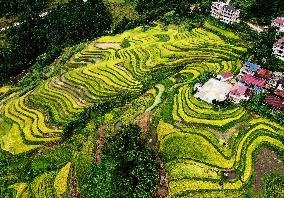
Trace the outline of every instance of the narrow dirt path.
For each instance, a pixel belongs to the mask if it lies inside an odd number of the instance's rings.
[[[70,185],[70,190],[68,194],[68,198],[80,198],[80,194],[77,189],[77,182],[75,169],[73,165],[72,164],[71,169]]]
[[[151,111],[162,102],[161,99],[162,101],[162,96],[165,90],[165,89],[164,85],[160,84],[158,84],[155,86],[158,90],[158,93],[156,97],[154,102],[151,107],[150,107],[145,111],[147,112]]]
[[[141,135],[143,140],[147,137],[147,134],[149,126],[153,116],[153,112],[145,112],[136,117],[134,121],[133,122],[133,123],[138,125],[141,129],[142,133]]]
[[[169,190],[168,181],[166,177],[166,173],[164,165],[160,158],[158,156],[157,160],[160,165],[160,181],[158,189],[156,193],[156,198],[168,198],[169,196]]]
[[[106,127],[103,125],[98,128],[98,135],[96,145],[96,152],[95,156],[96,162],[97,164],[101,163],[102,159],[102,149],[106,141],[105,132]]]

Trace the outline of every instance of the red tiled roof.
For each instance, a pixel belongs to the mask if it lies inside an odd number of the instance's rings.
[[[265,101],[264,99],[265,103],[271,106],[275,107],[279,109],[284,110],[284,100],[281,99],[272,95],[268,95],[265,99]]]
[[[232,78],[233,76],[234,75],[230,72],[224,71],[219,74],[225,79]]]
[[[283,26],[284,22],[284,18],[278,17],[274,20],[275,23],[282,24]]]
[[[268,69],[260,68],[259,68],[257,72],[257,76],[265,79],[268,79],[272,77],[272,71],[266,70]]]
[[[284,98],[284,90],[276,89],[274,92],[275,94],[279,96]]]
[[[237,85],[236,85],[231,89],[230,93],[233,95],[238,96],[245,95],[245,94],[248,89],[248,88],[243,86]]]
[[[240,79],[241,82],[245,82],[247,84],[255,86],[264,87],[266,83],[266,81],[257,77],[246,74]]]

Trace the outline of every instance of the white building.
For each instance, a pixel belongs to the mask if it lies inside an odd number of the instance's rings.
[[[273,54],[278,58],[284,61],[284,37],[280,38],[277,42],[273,44]]]
[[[279,31],[280,32],[284,32],[284,17],[277,17],[277,18],[273,20],[271,25],[277,27]]]
[[[209,79],[202,87],[198,89],[198,92],[193,96],[195,97],[212,104],[214,100],[217,101],[223,101],[227,99],[228,95],[229,94],[232,87],[233,86],[229,83],[222,81],[217,80],[213,78]]]
[[[240,10],[235,8],[235,7],[229,4],[229,1],[226,3],[218,1],[217,2],[213,2],[211,8],[211,16],[215,17],[215,18],[219,19],[223,22],[229,24],[238,23],[240,22],[239,18],[240,14]]]

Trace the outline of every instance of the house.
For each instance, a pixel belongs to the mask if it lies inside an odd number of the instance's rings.
[[[272,107],[272,108],[276,110],[279,110],[283,111],[284,109],[284,100],[278,97],[272,95],[268,95],[264,100],[264,101],[267,105]]]
[[[257,93],[261,93],[262,92],[262,88],[264,88],[266,84],[266,80],[250,75],[246,74],[245,75],[241,77],[240,82],[246,85],[253,91]]]
[[[215,17],[215,18],[219,19],[223,22],[228,24],[239,23],[240,21],[239,16],[240,18],[240,10],[235,8],[235,7],[229,4],[229,1],[226,3],[218,1],[214,2],[213,1],[211,8],[211,16]]]
[[[198,92],[193,96],[207,102],[213,104],[213,101],[222,101],[226,100],[230,91],[232,87],[233,86],[229,83],[217,80],[213,78],[209,79],[202,87],[198,89]]]
[[[263,68],[259,68],[256,73],[256,76],[267,80],[272,78],[273,72]]]
[[[273,71],[272,76],[271,78],[267,80],[266,88],[269,89],[275,89],[278,85],[278,83],[281,79],[282,78],[284,77],[282,73],[280,72],[274,72]]]
[[[268,80],[267,81],[266,88],[269,89],[275,89],[277,87],[278,81],[276,79],[272,78]]]
[[[255,72],[260,68],[260,65],[256,64],[257,63],[252,63],[248,61],[246,61],[245,64],[246,67],[249,68],[250,71]]]
[[[278,28],[279,32],[284,32],[284,17],[277,17],[277,18],[273,20],[271,25]]]
[[[280,89],[284,90],[284,78],[281,78],[278,82],[278,89]]]
[[[276,42],[273,44],[273,54],[278,58],[284,61],[284,37],[281,38]]]
[[[275,89],[274,92],[274,94],[284,99],[284,90],[279,89]]]
[[[221,72],[220,74],[218,74],[216,78],[221,81],[226,81],[231,79],[235,76],[230,72],[225,71]]]
[[[255,63],[252,63],[248,61],[247,60],[244,64],[244,68],[243,66],[240,70],[240,74],[238,75],[243,76],[245,74],[254,75],[256,72],[260,67],[261,66]]]
[[[278,81],[283,78],[284,78],[284,74],[281,72],[273,72],[272,80],[273,79],[277,81]]]
[[[236,84],[236,85],[231,88],[233,89],[231,89],[229,94],[229,98],[233,99],[236,103],[239,103],[241,99],[242,100],[248,100],[250,98],[251,94],[251,92],[247,87]]]

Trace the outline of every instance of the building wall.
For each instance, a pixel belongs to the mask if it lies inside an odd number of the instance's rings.
[[[228,5],[222,2],[213,2],[211,8],[211,16],[215,17],[215,18],[219,19],[224,22],[229,24],[232,23],[239,23],[239,20],[240,10],[233,11],[231,10],[226,9],[225,6]]]
[[[278,58],[284,61],[284,43],[278,43],[277,46],[273,46],[273,54]]]

